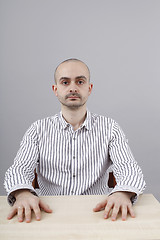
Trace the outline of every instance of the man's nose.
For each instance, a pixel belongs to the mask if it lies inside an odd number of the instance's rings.
[[[70,84],[70,92],[77,92],[77,87],[75,83],[71,83],[73,84]]]

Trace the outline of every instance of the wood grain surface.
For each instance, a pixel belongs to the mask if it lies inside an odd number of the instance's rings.
[[[31,223],[27,223],[25,222],[19,223],[16,216],[11,220],[6,219],[8,213],[10,209],[5,196],[0,196],[0,239],[7,240],[20,240],[18,239],[27,240],[31,239],[38,240],[44,239],[47,240],[53,239],[60,240],[64,239],[67,240],[76,240],[80,239],[91,240],[105,240],[103,239],[116,240],[128,240],[132,239],[139,240],[149,239],[151,240],[160,239],[160,203],[156,200],[152,194],[145,194],[140,196],[138,202],[135,204],[134,209],[136,214],[136,218],[131,218],[129,215],[126,221],[122,221],[120,216],[114,222],[109,219],[103,219],[103,211],[96,213],[92,210],[95,205],[106,197],[101,195],[87,196],[54,196],[40,197],[53,209],[53,213],[49,214],[42,212],[42,221],[36,221],[33,213],[33,218]]]

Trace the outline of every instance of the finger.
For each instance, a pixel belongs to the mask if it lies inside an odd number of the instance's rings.
[[[129,207],[128,205],[128,210],[131,216],[131,217],[135,218],[135,213],[131,204]]]
[[[103,201],[103,202],[97,204],[95,208],[92,210],[96,212],[99,211],[100,211],[104,209],[107,203],[107,201]]]
[[[12,219],[16,214],[17,212],[17,208],[14,207],[13,209],[13,206],[7,217],[8,220]]]
[[[44,211],[48,213],[52,213],[52,209],[45,203],[41,200],[40,199],[39,205]]]
[[[36,205],[32,207],[33,210],[35,214],[37,222],[38,221],[42,220],[41,219],[41,212],[39,206],[40,205]]]
[[[26,206],[25,209],[25,215],[26,221],[27,223],[31,222],[31,208],[28,206]]]
[[[120,208],[120,206],[119,205],[115,205],[113,208],[112,215],[111,216],[111,220],[114,221],[117,219],[117,216],[119,212]]]
[[[127,206],[123,205],[121,208],[122,214],[122,219],[124,222],[127,218]]]
[[[113,203],[107,203],[106,208],[105,206],[104,217],[106,220],[109,216],[111,210],[113,206]]]
[[[23,222],[23,213],[24,211],[23,206],[19,206],[17,212],[18,216],[18,220],[19,222]]]

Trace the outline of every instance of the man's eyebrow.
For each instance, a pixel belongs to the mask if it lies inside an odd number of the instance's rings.
[[[65,80],[69,80],[71,78],[66,77],[62,77],[58,80],[60,81]]]
[[[87,78],[85,76],[81,75],[79,76],[78,76],[74,79],[82,79],[87,80]],[[69,80],[71,78],[67,77],[62,77],[58,80],[60,81],[65,80]]]
[[[87,80],[87,78],[85,76],[81,75],[82,76],[77,76],[76,79],[82,79]]]

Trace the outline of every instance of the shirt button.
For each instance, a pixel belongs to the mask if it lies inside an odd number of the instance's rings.
[[[73,159],[75,159],[75,156],[73,156]]]
[[[76,176],[74,173],[73,175],[74,179]]]

